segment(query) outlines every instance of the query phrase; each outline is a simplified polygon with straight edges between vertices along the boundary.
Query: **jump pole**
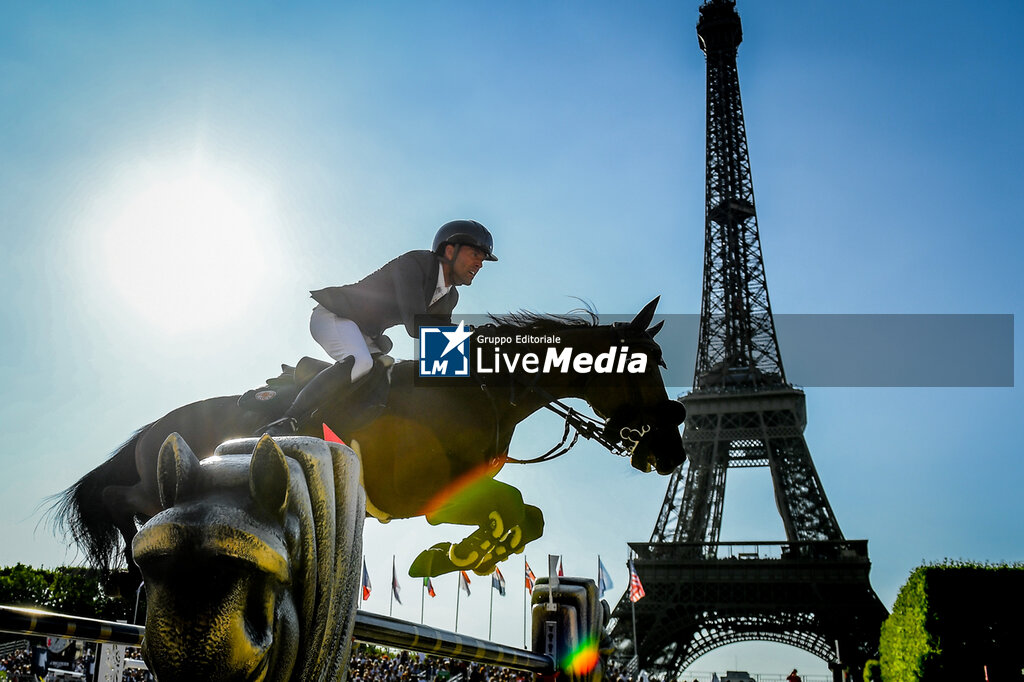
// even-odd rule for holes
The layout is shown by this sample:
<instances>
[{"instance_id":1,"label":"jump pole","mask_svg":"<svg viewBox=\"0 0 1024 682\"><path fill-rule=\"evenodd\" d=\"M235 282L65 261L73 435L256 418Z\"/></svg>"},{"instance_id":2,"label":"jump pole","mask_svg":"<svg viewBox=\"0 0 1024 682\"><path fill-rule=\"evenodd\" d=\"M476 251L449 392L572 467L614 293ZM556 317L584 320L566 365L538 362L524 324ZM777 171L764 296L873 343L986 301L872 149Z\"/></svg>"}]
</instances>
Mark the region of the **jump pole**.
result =
<instances>
[{"instance_id":1,"label":"jump pole","mask_svg":"<svg viewBox=\"0 0 1024 682\"><path fill-rule=\"evenodd\" d=\"M356 611L353 638L361 642L516 669L546 675L555 673L554 662L549 656L435 628L363 611ZM35 609L7 606L0 606L0 631L17 634L38 635L138 646L142 644L145 631L143 626L72 616Z\"/></svg>"}]
</instances>

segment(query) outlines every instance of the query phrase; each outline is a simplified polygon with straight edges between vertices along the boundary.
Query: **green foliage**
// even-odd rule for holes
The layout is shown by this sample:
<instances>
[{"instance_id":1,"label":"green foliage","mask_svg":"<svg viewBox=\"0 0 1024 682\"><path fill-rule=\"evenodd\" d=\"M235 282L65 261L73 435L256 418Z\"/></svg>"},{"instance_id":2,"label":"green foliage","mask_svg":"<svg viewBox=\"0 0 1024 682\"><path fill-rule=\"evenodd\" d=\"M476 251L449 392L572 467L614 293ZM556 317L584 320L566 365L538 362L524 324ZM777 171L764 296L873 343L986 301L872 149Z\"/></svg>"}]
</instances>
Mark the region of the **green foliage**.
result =
<instances>
[{"instance_id":1,"label":"green foliage","mask_svg":"<svg viewBox=\"0 0 1024 682\"><path fill-rule=\"evenodd\" d=\"M864 682L882 682L881 666L879 660L871 659L866 661L863 672L863 678Z\"/></svg>"},{"instance_id":2,"label":"green foliage","mask_svg":"<svg viewBox=\"0 0 1024 682\"><path fill-rule=\"evenodd\" d=\"M921 663L935 656L938 652L937 645L929 635L926 626L928 603L926 588L926 577L927 567L918 567L911 575L899 592L891 614L882 625L879 647L883 677L890 682L915 682L921 679Z\"/></svg>"},{"instance_id":3,"label":"green foliage","mask_svg":"<svg viewBox=\"0 0 1024 682\"><path fill-rule=\"evenodd\" d=\"M925 565L914 570L900 591L889 618L883 623L879 646L882 678L888 682L930 682L943 680L980 678L986 665L993 680L1024 668L1024 653L1017 651L1017 645L1024 637L1024 622L1018 616L1024 590L1024 564L980 564L947 560L940 564Z\"/></svg>"},{"instance_id":4,"label":"green foliage","mask_svg":"<svg viewBox=\"0 0 1024 682\"><path fill-rule=\"evenodd\" d=\"M40 571L19 563L13 567L6 567L0 570L0 603L8 605L29 606L39 606L45 603L47 596L48 580Z\"/></svg>"},{"instance_id":5,"label":"green foliage","mask_svg":"<svg viewBox=\"0 0 1024 682\"><path fill-rule=\"evenodd\" d=\"M59 567L53 570L29 567L20 563L12 567L0 567L0 604L39 608L77 616L114 620L128 616L128 605L120 598L107 595L97 571L80 567Z\"/></svg>"}]
</instances>

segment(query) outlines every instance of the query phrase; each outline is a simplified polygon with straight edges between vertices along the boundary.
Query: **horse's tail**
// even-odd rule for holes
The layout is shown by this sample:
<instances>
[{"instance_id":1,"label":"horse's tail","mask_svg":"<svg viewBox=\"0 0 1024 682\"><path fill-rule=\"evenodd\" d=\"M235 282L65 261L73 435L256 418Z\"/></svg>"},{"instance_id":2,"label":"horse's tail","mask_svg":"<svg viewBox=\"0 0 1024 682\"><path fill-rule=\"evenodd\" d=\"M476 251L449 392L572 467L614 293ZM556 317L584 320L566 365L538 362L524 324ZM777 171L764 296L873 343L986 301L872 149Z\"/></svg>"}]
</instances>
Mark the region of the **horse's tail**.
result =
<instances>
[{"instance_id":1,"label":"horse's tail","mask_svg":"<svg viewBox=\"0 0 1024 682\"><path fill-rule=\"evenodd\" d=\"M55 495L48 513L50 524L56 534L70 537L84 553L89 564L107 574L122 563L122 537L114 520L103 500L103 491L109 486L130 486L139 482L140 477L135 464L135 449L139 440L154 423L139 428L105 461L62 492Z\"/></svg>"}]
</instances>

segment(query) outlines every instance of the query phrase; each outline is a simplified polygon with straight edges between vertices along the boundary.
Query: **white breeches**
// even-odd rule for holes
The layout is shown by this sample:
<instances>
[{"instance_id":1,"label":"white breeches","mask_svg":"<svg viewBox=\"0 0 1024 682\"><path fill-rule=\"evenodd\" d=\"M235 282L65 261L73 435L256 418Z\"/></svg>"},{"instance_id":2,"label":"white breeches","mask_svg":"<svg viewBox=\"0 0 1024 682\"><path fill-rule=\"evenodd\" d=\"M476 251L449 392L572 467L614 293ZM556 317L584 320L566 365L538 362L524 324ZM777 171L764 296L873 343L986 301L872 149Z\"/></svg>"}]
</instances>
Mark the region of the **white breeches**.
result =
<instances>
[{"instance_id":1,"label":"white breeches","mask_svg":"<svg viewBox=\"0 0 1024 682\"><path fill-rule=\"evenodd\" d=\"M369 372L374 364L368 344L372 343L352 320L340 317L329 311L321 305L317 305L312 312L310 320L310 333L333 360L340 362L349 357L355 357L352 373L352 380L354 381Z\"/></svg>"}]
</instances>

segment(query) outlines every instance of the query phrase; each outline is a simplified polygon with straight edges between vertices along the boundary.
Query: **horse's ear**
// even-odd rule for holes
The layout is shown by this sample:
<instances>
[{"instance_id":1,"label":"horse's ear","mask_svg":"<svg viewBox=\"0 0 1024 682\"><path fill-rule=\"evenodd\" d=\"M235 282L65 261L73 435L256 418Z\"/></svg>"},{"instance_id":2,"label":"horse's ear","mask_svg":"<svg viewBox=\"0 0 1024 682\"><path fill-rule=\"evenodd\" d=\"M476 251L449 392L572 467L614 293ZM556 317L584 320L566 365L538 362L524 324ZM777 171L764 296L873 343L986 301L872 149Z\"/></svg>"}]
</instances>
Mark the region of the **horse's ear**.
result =
<instances>
[{"instance_id":1,"label":"horse's ear","mask_svg":"<svg viewBox=\"0 0 1024 682\"><path fill-rule=\"evenodd\" d=\"M641 330L646 330L653 319L655 310L660 300L660 295L646 305L635 317L630 324L634 327Z\"/></svg>"},{"instance_id":2,"label":"horse's ear","mask_svg":"<svg viewBox=\"0 0 1024 682\"><path fill-rule=\"evenodd\" d=\"M284 453L270 435L264 435L255 446L250 466L250 491L254 499L276 519L283 521L286 509L289 483L289 472Z\"/></svg>"},{"instance_id":3,"label":"horse's ear","mask_svg":"<svg viewBox=\"0 0 1024 682\"><path fill-rule=\"evenodd\" d=\"M192 485L198 473L200 465L198 460L188 445L178 433L174 432L166 438L159 451L157 463L158 490L162 507L166 509L172 507Z\"/></svg>"},{"instance_id":4,"label":"horse's ear","mask_svg":"<svg viewBox=\"0 0 1024 682\"><path fill-rule=\"evenodd\" d=\"M653 338L664 326L665 320L661 320L660 322L651 327L647 330L649 335Z\"/></svg>"}]
</instances>

